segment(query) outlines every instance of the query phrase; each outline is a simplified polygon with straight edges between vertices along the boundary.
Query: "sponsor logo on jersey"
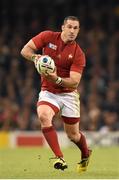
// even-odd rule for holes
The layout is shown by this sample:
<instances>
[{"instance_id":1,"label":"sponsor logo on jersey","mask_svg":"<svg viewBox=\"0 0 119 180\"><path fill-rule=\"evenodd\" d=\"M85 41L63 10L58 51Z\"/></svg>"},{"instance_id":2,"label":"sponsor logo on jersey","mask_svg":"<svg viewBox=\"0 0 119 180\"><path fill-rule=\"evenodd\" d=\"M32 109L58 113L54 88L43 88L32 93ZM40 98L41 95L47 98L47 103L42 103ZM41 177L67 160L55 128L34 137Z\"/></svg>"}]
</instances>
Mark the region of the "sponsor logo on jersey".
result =
<instances>
[{"instance_id":1,"label":"sponsor logo on jersey","mask_svg":"<svg viewBox=\"0 0 119 180\"><path fill-rule=\"evenodd\" d=\"M56 48L58 47L54 44L50 43L49 42L48 47L54 50L58 49Z\"/></svg>"}]
</instances>

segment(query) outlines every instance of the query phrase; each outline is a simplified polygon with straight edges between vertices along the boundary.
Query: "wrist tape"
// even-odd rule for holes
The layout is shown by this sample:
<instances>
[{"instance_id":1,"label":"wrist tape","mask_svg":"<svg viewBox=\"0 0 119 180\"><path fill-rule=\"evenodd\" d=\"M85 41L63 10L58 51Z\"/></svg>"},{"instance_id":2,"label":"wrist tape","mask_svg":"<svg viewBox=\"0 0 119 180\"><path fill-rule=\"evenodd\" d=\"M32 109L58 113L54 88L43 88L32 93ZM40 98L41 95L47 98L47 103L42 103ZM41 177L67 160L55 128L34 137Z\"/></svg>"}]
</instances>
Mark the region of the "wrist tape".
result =
<instances>
[{"instance_id":1,"label":"wrist tape","mask_svg":"<svg viewBox=\"0 0 119 180\"><path fill-rule=\"evenodd\" d=\"M55 83L58 85L61 85L62 83L62 78L61 77L57 77L57 79Z\"/></svg>"},{"instance_id":2,"label":"wrist tape","mask_svg":"<svg viewBox=\"0 0 119 180\"><path fill-rule=\"evenodd\" d=\"M31 57L31 61L33 61L34 62L36 58L36 55L33 54Z\"/></svg>"}]
</instances>

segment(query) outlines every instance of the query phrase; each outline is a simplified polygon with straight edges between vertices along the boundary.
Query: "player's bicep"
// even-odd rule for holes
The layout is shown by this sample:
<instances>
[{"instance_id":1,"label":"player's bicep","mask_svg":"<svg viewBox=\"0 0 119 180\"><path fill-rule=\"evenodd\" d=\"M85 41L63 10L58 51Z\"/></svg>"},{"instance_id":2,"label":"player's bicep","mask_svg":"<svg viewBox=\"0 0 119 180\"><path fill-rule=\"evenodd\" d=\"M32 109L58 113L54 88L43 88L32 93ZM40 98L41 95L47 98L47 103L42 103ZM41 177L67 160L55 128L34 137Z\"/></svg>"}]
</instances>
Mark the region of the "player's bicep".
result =
<instances>
[{"instance_id":1,"label":"player's bicep","mask_svg":"<svg viewBox=\"0 0 119 180\"><path fill-rule=\"evenodd\" d=\"M84 69L86 65L86 63L85 54L83 53L79 54L78 52L76 55L73 63L70 70L73 71L75 71L81 74L82 74Z\"/></svg>"},{"instance_id":2,"label":"player's bicep","mask_svg":"<svg viewBox=\"0 0 119 180\"><path fill-rule=\"evenodd\" d=\"M31 49L34 51L37 51L37 48L35 44L32 39L24 46Z\"/></svg>"}]
</instances>

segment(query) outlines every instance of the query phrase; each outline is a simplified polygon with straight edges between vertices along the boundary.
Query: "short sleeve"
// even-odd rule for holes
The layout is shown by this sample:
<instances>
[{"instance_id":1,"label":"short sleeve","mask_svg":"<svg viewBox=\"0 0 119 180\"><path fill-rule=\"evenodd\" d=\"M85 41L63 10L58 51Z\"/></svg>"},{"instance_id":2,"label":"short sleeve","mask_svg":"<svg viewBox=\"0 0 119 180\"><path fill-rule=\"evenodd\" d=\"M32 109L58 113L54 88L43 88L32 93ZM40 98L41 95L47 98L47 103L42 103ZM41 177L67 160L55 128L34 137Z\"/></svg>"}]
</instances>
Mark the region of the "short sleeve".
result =
<instances>
[{"instance_id":1,"label":"short sleeve","mask_svg":"<svg viewBox=\"0 0 119 180\"><path fill-rule=\"evenodd\" d=\"M34 43L37 49L41 49L41 48L45 47L45 46L49 41L53 33L52 31L44 31L40 33L32 38L32 40Z\"/></svg>"},{"instance_id":2,"label":"short sleeve","mask_svg":"<svg viewBox=\"0 0 119 180\"><path fill-rule=\"evenodd\" d=\"M86 65L86 60L85 55L82 50L78 48L78 50L76 52L73 63L70 70L73 71L74 71L78 72L82 74L83 70Z\"/></svg>"}]
</instances>

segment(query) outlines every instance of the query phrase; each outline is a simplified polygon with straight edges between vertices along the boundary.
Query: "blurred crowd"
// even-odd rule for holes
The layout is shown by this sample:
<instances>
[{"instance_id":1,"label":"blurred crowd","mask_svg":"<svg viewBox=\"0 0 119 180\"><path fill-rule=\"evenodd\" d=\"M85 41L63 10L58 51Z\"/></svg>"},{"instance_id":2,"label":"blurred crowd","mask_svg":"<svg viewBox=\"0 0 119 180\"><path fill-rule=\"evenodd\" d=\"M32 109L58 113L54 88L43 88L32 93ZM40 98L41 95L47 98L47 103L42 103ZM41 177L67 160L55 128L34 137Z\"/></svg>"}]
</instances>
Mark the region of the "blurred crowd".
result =
<instances>
[{"instance_id":1,"label":"blurred crowd","mask_svg":"<svg viewBox=\"0 0 119 180\"><path fill-rule=\"evenodd\" d=\"M41 31L49 29L56 31L60 31L60 27L65 16L72 15L78 16L81 24L81 28L79 36L77 40L84 51L86 55L87 64L79 87L81 106L81 120L80 125L82 130L97 131L106 132L119 130L119 54L119 5L118 1L108 0L103 1L97 0L51 0L53 1L47 0L10 0L1 0L0 3L0 75L0 130L37 130L41 128L37 118L36 110L36 106L39 90L40 92L40 77L36 71L33 63L26 60L20 55L20 50L27 41ZM63 126L59 113L54 119L54 124L57 130L62 130Z\"/></svg>"}]
</instances>

